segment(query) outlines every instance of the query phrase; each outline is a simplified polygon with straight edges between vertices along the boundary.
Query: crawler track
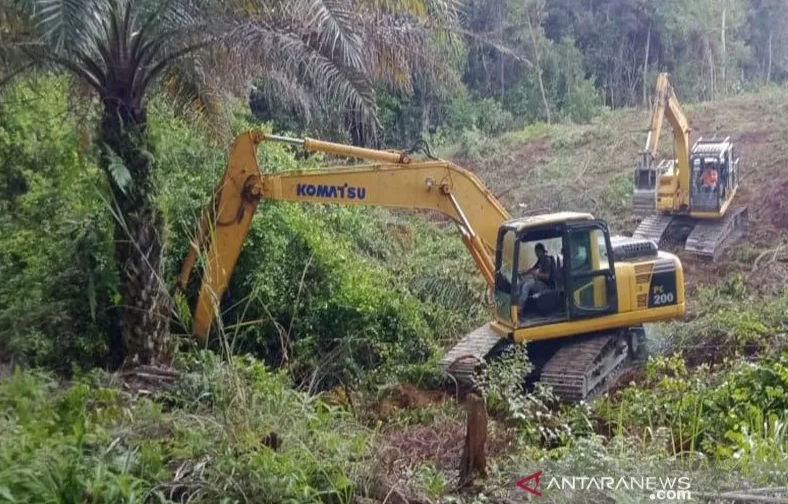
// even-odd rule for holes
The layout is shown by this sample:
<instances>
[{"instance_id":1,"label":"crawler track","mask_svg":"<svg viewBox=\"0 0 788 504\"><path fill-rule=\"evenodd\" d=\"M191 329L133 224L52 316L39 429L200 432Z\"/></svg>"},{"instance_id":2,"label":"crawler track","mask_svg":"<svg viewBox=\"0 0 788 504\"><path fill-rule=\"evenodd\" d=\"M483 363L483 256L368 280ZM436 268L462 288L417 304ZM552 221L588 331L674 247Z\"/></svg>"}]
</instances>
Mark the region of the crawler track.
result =
<instances>
[{"instance_id":1,"label":"crawler track","mask_svg":"<svg viewBox=\"0 0 788 504\"><path fill-rule=\"evenodd\" d=\"M628 349L627 330L586 337L580 340L571 342L561 347L544 366L541 375L540 382L551 385L555 395L566 402L577 402L590 399L604 392L613 383L618 372L623 368L630 356Z\"/></svg>"},{"instance_id":2,"label":"crawler track","mask_svg":"<svg viewBox=\"0 0 788 504\"><path fill-rule=\"evenodd\" d=\"M554 394L560 399L569 402L577 402L590 399L604 393L614 382L619 373L632 362L645 335L637 328L575 337L562 344L537 372L541 382L552 386ZM465 336L441 361L441 369L464 386L473 386L473 374L478 367L496 356L506 347L512 344L510 340L502 338L486 324Z\"/></svg>"},{"instance_id":3,"label":"crawler track","mask_svg":"<svg viewBox=\"0 0 788 504\"><path fill-rule=\"evenodd\" d=\"M722 219L716 220L695 219L688 216L674 216L667 214L654 214L643 219L633 234L634 237L651 240L655 242L659 248L663 248L667 243L684 242L685 250L701 258L714 262L725 251L742 236L749 225L748 210L746 206L732 206ZM692 230L686 235L678 232L678 229L688 229Z\"/></svg>"},{"instance_id":4,"label":"crawler track","mask_svg":"<svg viewBox=\"0 0 788 504\"><path fill-rule=\"evenodd\" d=\"M666 236L666 232L673 222L674 216L667 214L655 214L644 218L633 233L633 237L637 238L650 240L657 244L658 247L663 247Z\"/></svg>"},{"instance_id":5,"label":"crawler track","mask_svg":"<svg viewBox=\"0 0 788 504\"><path fill-rule=\"evenodd\" d=\"M503 338L491 328L489 324L485 324L466 335L444 356L439 365L442 372L451 375L461 386L473 386L473 374L477 368L506 347L513 343L509 340Z\"/></svg>"},{"instance_id":6,"label":"crawler track","mask_svg":"<svg viewBox=\"0 0 788 504\"><path fill-rule=\"evenodd\" d=\"M715 221L697 221L694 228L687 238L685 249L693 254L712 261L716 261L722 252L726 250L737 240L742 236L749 223L747 206L737 206L730 208L723 219Z\"/></svg>"}]
</instances>

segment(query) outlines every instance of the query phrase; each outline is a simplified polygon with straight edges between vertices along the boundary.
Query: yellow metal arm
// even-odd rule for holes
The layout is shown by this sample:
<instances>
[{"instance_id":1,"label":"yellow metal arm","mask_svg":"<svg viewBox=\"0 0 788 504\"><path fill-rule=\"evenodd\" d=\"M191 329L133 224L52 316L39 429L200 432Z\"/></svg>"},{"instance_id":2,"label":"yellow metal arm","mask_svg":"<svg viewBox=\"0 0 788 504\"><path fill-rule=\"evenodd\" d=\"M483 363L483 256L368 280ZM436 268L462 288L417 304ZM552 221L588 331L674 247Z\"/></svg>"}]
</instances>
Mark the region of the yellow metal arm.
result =
<instances>
[{"instance_id":1,"label":"yellow metal arm","mask_svg":"<svg viewBox=\"0 0 788 504\"><path fill-rule=\"evenodd\" d=\"M252 130L258 144L260 140L288 143L302 146L305 150L313 152L321 152L334 155L348 157L355 157L366 160L387 163L397 163L406 164L410 162L410 158L406 153L395 151L383 151L372 149L363 148L342 144L333 143L309 138L303 139L299 139L266 134L258 130Z\"/></svg>"},{"instance_id":2,"label":"yellow metal arm","mask_svg":"<svg viewBox=\"0 0 788 504\"><path fill-rule=\"evenodd\" d=\"M658 78L655 91L651 117L651 126L647 136L644 153L648 155L651 162L656 158L659 141L662 129L668 96L667 91L669 84L666 73L661 73Z\"/></svg>"},{"instance_id":3,"label":"yellow metal arm","mask_svg":"<svg viewBox=\"0 0 788 504\"><path fill-rule=\"evenodd\" d=\"M667 116L672 128L673 133L675 154L677 158L678 178L677 199L676 204L680 208L689 204L690 178L689 153L690 152L689 137L690 130L688 121L675 94L672 85L669 89L667 109Z\"/></svg>"},{"instance_id":4,"label":"yellow metal arm","mask_svg":"<svg viewBox=\"0 0 788 504\"><path fill-rule=\"evenodd\" d=\"M651 127L647 137L644 155L648 156L649 165L656 158L659 139L662 129L664 117L667 117L672 129L674 141L674 146L677 162L678 177L668 173L663 179L658 190L659 197L668 198L672 202L671 206L676 209L688 205L689 199L690 170L689 163L689 135L691 130L686 116L675 93L673 86L669 81L667 73L661 73L658 77L655 89L655 102L652 110Z\"/></svg>"},{"instance_id":5,"label":"yellow metal arm","mask_svg":"<svg viewBox=\"0 0 788 504\"><path fill-rule=\"evenodd\" d=\"M440 160L413 162L406 153L374 150L308 139L303 140L267 135L257 129L238 135L230 152L227 169L221 182L215 191L212 203L202 215L196 238L185 260L179 279L179 286L184 290L199 252L205 253L205 268L194 317L193 332L200 340L205 340L251 224L251 220L261 199L319 203L373 206L435 211L454 219L478 268L489 285L494 283L494 260L498 230L502 222L510 219L509 214L474 174L449 162ZM287 142L303 146L307 150L355 157L378 162L373 164L345 168L266 174L260 172L257 161L256 146L262 140Z\"/></svg>"}]
</instances>

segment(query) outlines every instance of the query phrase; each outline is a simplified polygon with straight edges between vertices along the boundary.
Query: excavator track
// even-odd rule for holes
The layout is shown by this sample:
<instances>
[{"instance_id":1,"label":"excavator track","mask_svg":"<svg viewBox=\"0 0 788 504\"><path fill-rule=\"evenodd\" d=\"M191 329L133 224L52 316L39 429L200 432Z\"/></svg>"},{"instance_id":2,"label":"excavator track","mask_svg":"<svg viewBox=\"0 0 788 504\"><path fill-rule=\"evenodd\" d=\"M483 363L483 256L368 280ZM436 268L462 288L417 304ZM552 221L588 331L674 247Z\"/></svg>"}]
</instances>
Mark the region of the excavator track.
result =
<instances>
[{"instance_id":1,"label":"excavator track","mask_svg":"<svg viewBox=\"0 0 788 504\"><path fill-rule=\"evenodd\" d=\"M666 232L673 222L674 216L667 214L658 213L649 216L642 220L633 234L634 238L644 239L653 241L660 248L663 246L666 238Z\"/></svg>"},{"instance_id":2,"label":"excavator track","mask_svg":"<svg viewBox=\"0 0 788 504\"><path fill-rule=\"evenodd\" d=\"M491 357L501 352L505 348L513 344L510 339L502 338L488 323L470 332L461 340L444 356L439 365L441 371L453 377L460 385L469 387L473 386L473 376L475 371Z\"/></svg>"},{"instance_id":3,"label":"excavator track","mask_svg":"<svg viewBox=\"0 0 788 504\"><path fill-rule=\"evenodd\" d=\"M568 402L577 402L591 399L605 392L614 382L619 373L635 360L645 334L641 331L642 337L638 339L636 327L593 335L580 336L562 344L559 348L541 368L539 381L552 387L554 393L558 398ZM441 370L454 378L460 386L474 387L474 374L478 368L513 344L511 340L502 337L486 324L467 335L445 355L440 364Z\"/></svg>"},{"instance_id":4,"label":"excavator track","mask_svg":"<svg viewBox=\"0 0 788 504\"><path fill-rule=\"evenodd\" d=\"M744 206L735 206L730 208L723 219L712 221L697 221L686 241L685 249L693 254L715 262L721 254L742 236L749 224L748 215L748 208Z\"/></svg>"},{"instance_id":5,"label":"excavator track","mask_svg":"<svg viewBox=\"0 0 788 504\"><path fill-rule=\"evenodd\" d=\"M736 241L741 237L749 224L747 206L732 206L723 218L718 220L703 220L681 215L674 216L667 214L654 214L643 219L633 234L635 238L646 239L655 242L659 248L664 248L668 243L683 242L684 250L697 256L713 262Z\"/></svg>"},{"instance_id":6,"label":"excavator track","mask_svg":"<svg viewBox=\"0 0 788 504\"><path fill-rule=\"evenodd\" d=\"M551 386L556 397L568 402L577 402L591 399L605 392L615 380L615 378L624 367L633 354L629 352L628 331L624 330L584 337L577 341L570 342L560 348L544 366L541 373L540 382Z\"/></svg>"}]
</instances>

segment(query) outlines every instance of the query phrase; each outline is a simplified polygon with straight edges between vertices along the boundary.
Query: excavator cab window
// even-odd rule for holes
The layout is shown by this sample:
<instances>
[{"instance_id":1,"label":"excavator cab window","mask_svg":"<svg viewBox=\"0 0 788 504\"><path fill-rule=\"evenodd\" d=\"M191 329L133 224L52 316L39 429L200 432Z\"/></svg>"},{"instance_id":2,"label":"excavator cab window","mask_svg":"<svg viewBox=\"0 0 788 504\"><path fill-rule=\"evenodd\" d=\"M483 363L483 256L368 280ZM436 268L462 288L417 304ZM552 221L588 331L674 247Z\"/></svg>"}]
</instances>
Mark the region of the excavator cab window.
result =
<instances>
[{"instance_id":1,"label":"excavator cab window","mask_svg":"<svg viewBox=\"0 0 788 504\"><path fill-rule=\"evenodd\" d=\"M725 164L724 159L707 155L702 155L693 158L692 162L693 186L691 193L691 205L693 209L701 211L715 211L720 208L722 189L722 185L724 178Z\"/></svg>"},{"instance_id":2,"label":"excavator cab window","mask_svg":"<svg viewBox=\"0 0 788 504\"><path fill-rule=\"evenodd\" d=\"M701 180L702 184L701 189L704 193L714 192L718 189L719 175L719 166L716 160L707 160L703 167L701 174Z\"/></svg>"},{"instance_id":3,"label":"excavator cab window","mask_svg":"<svg viewBox=\"0 0 788 504\"><path fill-rule=\"evenodd\" d=\"M499 319L512 323L512 307L519 306L518 327L529 327L581 318L595 317L615 313L618 308L617 292L611 244L607 227L603 221L592 220L557 224L521 229L505 227L500 230L496 258L496 281L495 294ZM522 274L537 264L536 244L544 246L553 274L548 284L534 288Z\"/></svg>"},{"instance_id":4,"label":"excavator cab window","mask_svg":"<svg viewBox=\"0 0 788 504\"><path fill-rule=\"evenodd\" d=\"M521 327L538 325L567 319L565 302L563 294L563 271L558 266L561 262L564 229L563 224L524 228L514 224L510 227L504 227L499 231L496 258L496 276L495 287L496 309L499 319ZM547 283L532 289L523 289L527 279L523 274L537 263L536 244L544 246L552 272L552 277ZM513 321L513 310L517 306L519 320Z\"/></svg>"},{"instance_id":5,"label":"excavator cab window","mask_svg":"<svg viewBox=\"0 0 788 504\"><path fill-rule=\"evenodd\" d=\"M565 263L568 267L566 292L570 301L569 306L570 318L582 318L606 315L617 311L617 290L615 280L615 273L611 252L612 248L607 227L600 221L588 221L577 223L571 223L568 227L565 246L569 253L565 258Z\"/></svg>"},{"instance_id":6,"label":"excavator cab window","mask_svg":"<svg viewBox=\"0 0 788 504\"><path fill-rule=\"evenodd\" d=\"M721 195L721 199L723 202L727 200L732 192L735 190L738 184L738 167L733 146L729 146L724 153L724 159L720 177Z\"/></svg>"},{"instance_id":7,"label":"excavator cab window","mask_svg":"<svg viewBox=\"0 0 788 504\"><path fill-rule=\"evenodd\" d=\"M511 308L517 301L517 285L514 265L517 260L517 231L515 228L505 227L499 231L496 255L495 290L494 294L497 314L500 319L511 323Z\"/></svg>"},{"instance_id":8,"label":"excavator cab window","mask_svg":"<svg viewBox=\"0 0 788 504\"><path fill-rule=\"evenodd\" d=\"M512 283L514 287L512 300L519 308L519 326L531 326L567 320L564 290L564 275L561 258L563 245L564 225L561 223L528 228L519 231L514 247L514 273ZM525 274L540 264L549 274L549 278L538 278ZM544 247L545 255L544 261L540 261L537 251L538 246Z\"/></svg>"},{"instance_id":9,"label":"excavator cab window","mask_svg":"<svg viewBox=\"0 0 788 504\"><path fill-rule=\"evenodd\" d=\"M738 163L738 159L736 156L735 148L731 146L728 152L728 168L726 176L726 184L730 191L732 191L738 187L739 179Z\"/></svg>"}]
</instances>

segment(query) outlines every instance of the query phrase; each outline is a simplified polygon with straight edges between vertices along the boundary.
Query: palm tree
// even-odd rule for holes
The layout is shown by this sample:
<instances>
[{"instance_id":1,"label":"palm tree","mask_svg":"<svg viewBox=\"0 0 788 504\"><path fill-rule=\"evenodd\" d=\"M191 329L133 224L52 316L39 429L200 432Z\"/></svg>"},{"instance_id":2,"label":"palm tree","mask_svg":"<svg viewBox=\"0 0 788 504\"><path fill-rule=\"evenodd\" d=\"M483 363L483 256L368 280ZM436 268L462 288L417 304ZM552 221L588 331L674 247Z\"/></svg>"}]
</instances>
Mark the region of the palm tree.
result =
<instances>
[{"instance_id":1,"label":"palm tree","mask_svg":"<svg viewBox=\"0 0 788 504\"><path fill-rule=\"evenodd\" d=\"M38 69L68 73L76 86L90 90L101 108L98 130L99 165L106 175L115 205L115 261L120 274L122 307L119 322L126 365L171 363L172 347L169 331L170 300L160 278L163 255L162 218L155 201L153 147L147 131L146 97L152 93L168 92L183 112L191 113L218 133L227 132L223 112L224 95L246 96L254 82L270 98L299 105L305 113L316 103L350 108L362 114L365 123L374 128L377 122L373 82L382 80L408 88L410 75L423 65L419 58L427 32L424 26L429 16L438 13L446 25L455 20L452 0L0 0L0 30L4 41L0 47L0 85Z\"/></svg>"}]
</instances>

